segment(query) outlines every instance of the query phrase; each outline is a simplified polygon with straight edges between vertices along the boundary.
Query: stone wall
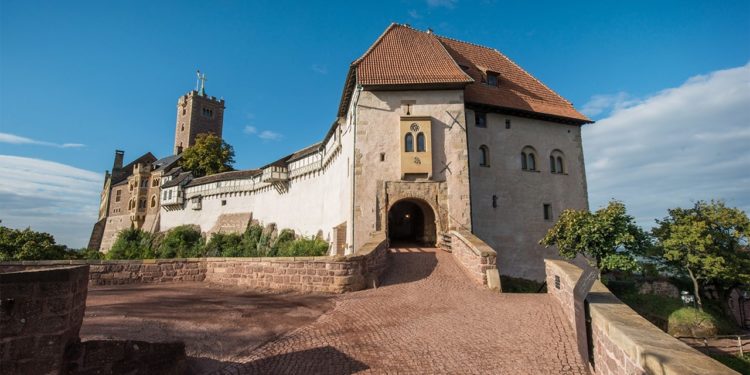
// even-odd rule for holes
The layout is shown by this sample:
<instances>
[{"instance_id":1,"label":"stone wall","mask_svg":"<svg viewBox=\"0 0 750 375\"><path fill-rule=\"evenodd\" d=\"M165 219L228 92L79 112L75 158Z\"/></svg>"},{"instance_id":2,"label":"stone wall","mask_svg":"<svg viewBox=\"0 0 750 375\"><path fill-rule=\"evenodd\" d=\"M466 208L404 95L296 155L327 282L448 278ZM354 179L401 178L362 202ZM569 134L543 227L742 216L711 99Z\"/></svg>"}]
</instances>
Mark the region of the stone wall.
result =
<instances>
[{"instance_id":1,"label":"stone wall","mask_svg":"<svg viewBox=\"0 0 750 375\"><path fill-rule=\"evenodd\" d=\"M56 267L76 265L90 265L89 285L113 285L170 282L197 281L256 288L336 293L340 293L358 290L371 286L383 270L387 260L387 249L384 235L379 235L374 237L354 255L342 257L285 257L263 258L203 258L102 261L97 260L85 261L40 261L6 262L0 263L0 272L11 272L46 267Z\"/></svg>"},{"instance_id":2,"label":"stone wall","mask_svg":"<svg viewBox=\"0 0 750 375\"><path fill-rule=\"evenodd\" d=\"M487 286L491 289L501 290L499 275L496 263L496 252L484 242L466 230L450 231L451 239L451 250L454 256L467 272L472 279L481 284Z\"/></svg>"},{"instance_id":3,"label":"stone wall","mask_svg":"<svg viewBox=\"0 0 750 375\"><path fill-rule=\"evenodd\" d=\"M672 374L676 375L705 374L735 374L737 373L660 330L619 300L601 283L597 281L586 298L589 304L593 345L593 374ZM545 260L548 293L559 303L570 324L574 326L574 308L573 289L582 273L581 269L569 263L558 260Z\"/></svg>"},{"instance_id":4,"label":"stone wall","mask_svg":"<svg viewBox=\"0 0 750 375\"><path fill-rule=\"evenodd\" d=\"M77 345L79 332L83 319L88 286L87 279L89 266L82 266L30 270L22 272L0 272L0 374L37 374L58 373L65 365L66 350Z\"/></svg>"},{"instance_id":5,"label":"stone wall","mask_svg":"<svg viewBox=\"0 0 750 375\"><path fill-rule=\"evenodd\" d=\"M175 375L188 373L187 363L184 343L180 342L166 343L154 343L139 341L93 340L82 342L77 346L68 360L67 366L72 374L150 374Z\"/></svg>"}]
</instances>

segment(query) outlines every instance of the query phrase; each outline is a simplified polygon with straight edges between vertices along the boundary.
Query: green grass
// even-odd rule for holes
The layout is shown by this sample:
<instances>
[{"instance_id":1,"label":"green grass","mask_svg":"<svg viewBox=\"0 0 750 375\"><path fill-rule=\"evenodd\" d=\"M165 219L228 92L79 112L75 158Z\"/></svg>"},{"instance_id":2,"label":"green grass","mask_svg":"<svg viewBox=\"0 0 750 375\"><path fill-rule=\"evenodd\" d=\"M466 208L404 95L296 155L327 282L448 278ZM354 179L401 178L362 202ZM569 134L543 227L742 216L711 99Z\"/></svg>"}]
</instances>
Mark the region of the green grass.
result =
<instances>
[{"instance_id":1,"label":"green grass","mask_svg":"<svg viewBox=\"0 0 750 375\"><path fill-rule=\"evenodd\" d=\"M713 358L736 371L742 374L750 375L750 354L746 354L742 357L734 355L724 354L708 354Z\"/></svg>"},{"instance_id":2,"label":"green grass","mask_svg":"<svg viewBox=\"0 0 750 375\"><path fill-rule=\"evenodd\" d=\"M720 308L704 303L704 311L701 312L691 307L685 307L680 299L648 294L627 294L618 297L630 307L663 330L671 334L679 336L697 336L735 333L737 329L734 323L724 316Z\"/></svg>"},{"instance_id":3,"label":"green grass","mask_svg":"<svg viewBox=\"0 0 750 375\"><path fill-rule=\"evenodd\" d=\"M507 276L501 276L501 281L502 291L505 293L546 293L546 287L539 291L543 284L543 282L538 282L538 281L520 278L516 278Z\"/></svg>"}]
</instances>

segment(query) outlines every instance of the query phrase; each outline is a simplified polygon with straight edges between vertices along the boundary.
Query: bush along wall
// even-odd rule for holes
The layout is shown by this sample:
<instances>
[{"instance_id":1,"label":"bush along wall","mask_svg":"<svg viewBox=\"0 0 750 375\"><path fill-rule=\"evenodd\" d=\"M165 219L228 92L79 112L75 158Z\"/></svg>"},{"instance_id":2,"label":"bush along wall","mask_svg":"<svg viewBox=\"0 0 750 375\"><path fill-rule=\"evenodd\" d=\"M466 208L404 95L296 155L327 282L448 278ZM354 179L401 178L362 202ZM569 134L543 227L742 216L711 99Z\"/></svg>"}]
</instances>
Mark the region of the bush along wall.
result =
<instances>
[{"instance_id":1,"label":"bush along wall","mask_svg":"<svg viewBox=\"0 0 750 375\"><path fill-rule=\"evenodd\" d=\"M283 257L306 256L325 256L329 247L329 242L317 237L298 237L293 230L287 229L277 230L273 223L265 227L259 224L252 224L242 233L214 233L207 242L198 227L186 225L173 228L164 233L153 234L137 229L128 229L120 232L112 248L107 254L107 259L154 259L190 258L211 257Z\"/></svg>"}]
</instances>

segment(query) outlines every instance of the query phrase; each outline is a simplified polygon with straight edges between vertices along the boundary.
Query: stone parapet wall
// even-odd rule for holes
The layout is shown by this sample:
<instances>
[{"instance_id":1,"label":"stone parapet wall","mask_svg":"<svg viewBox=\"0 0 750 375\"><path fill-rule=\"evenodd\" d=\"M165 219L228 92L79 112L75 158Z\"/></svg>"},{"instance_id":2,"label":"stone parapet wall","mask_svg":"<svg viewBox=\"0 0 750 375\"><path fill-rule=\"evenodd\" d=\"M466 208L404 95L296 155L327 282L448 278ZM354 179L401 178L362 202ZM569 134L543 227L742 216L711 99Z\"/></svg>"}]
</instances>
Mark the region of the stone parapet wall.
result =
<instances>
[{"instance_id":1,"label":"stone parapet wall","mask_svg":"<svg viewBox=\"0 0 750 375\"><path fill-rule=\"evenodd\" d=\"M7 272L79 265L91 266L88 278L90 285L114 285L171 282L202 281L213 283L258 288L312 292L340 293L359 290L373 285L386 266L387 258L387 248L384 236L380 235L373 238L354 255L339 257L284 257L262 258L202 258L135 260L75 260L4 262L0 263L0 272Z\"/></svg>"},{"instance_id":2,"label":"stone parapet wall","mask_svg":"<svg viewBox=\"0 0 750 375\"><path fill-rule=\"evenodd\" d=\"M88 265L31 270L19 272L8 272L4 269L0 274L0 374L38 374L57 373L65 367L66 351L78 344L78 336L84 315L88 284Z\"/></svg>"},{"instance_id":3,"label":"stone parapet wall","mask_svg":"<svg viewBox=\"0 0 750 375\"><path fill-rule=\"evenodd\" d=\"M472 279L481 284L491 288L501 290L499 278L499 274L496 263L496 252L480 239L468 231L464 230L455 230L450 232L451 238L451 250L454 256L467 272Z\"/></svg>"},{"instance_id":4,"label":"stone parapet wall","mask_svg":"<svg viewBox=\"0 0 750 375\"><path fill-rule=\"evenodd\" d=\"M733 374L737 373L660 330L615 297L602 283L597 280L587 297L590 314L593 345L593 374L662 374L666 375ZM582 274L582 269L564 261L547 259L545 262L548 292L560 305L569 322L574 326L575 314L573 288Z\"/></svg>"}]
</instances>

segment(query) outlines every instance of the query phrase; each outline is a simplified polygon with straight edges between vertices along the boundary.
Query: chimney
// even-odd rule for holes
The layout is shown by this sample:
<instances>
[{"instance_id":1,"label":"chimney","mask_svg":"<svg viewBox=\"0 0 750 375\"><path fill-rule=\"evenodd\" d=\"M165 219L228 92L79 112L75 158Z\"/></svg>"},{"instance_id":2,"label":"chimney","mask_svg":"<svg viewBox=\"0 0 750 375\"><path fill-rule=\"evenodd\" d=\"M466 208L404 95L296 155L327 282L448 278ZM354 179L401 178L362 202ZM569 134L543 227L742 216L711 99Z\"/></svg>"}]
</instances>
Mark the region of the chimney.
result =
<instances>
[{"instance_id":1,"label":"chimney","mask_svg":"<svg viewBox=\"0 0 750 375\"><path fill-rule=\"evenodd\" d=\"M115 156L113 165L112 170L113 174L121 169L122 169L123 165L124 151L120 150L116 150L115 152Z\"/></svg>"}]
</instances>

